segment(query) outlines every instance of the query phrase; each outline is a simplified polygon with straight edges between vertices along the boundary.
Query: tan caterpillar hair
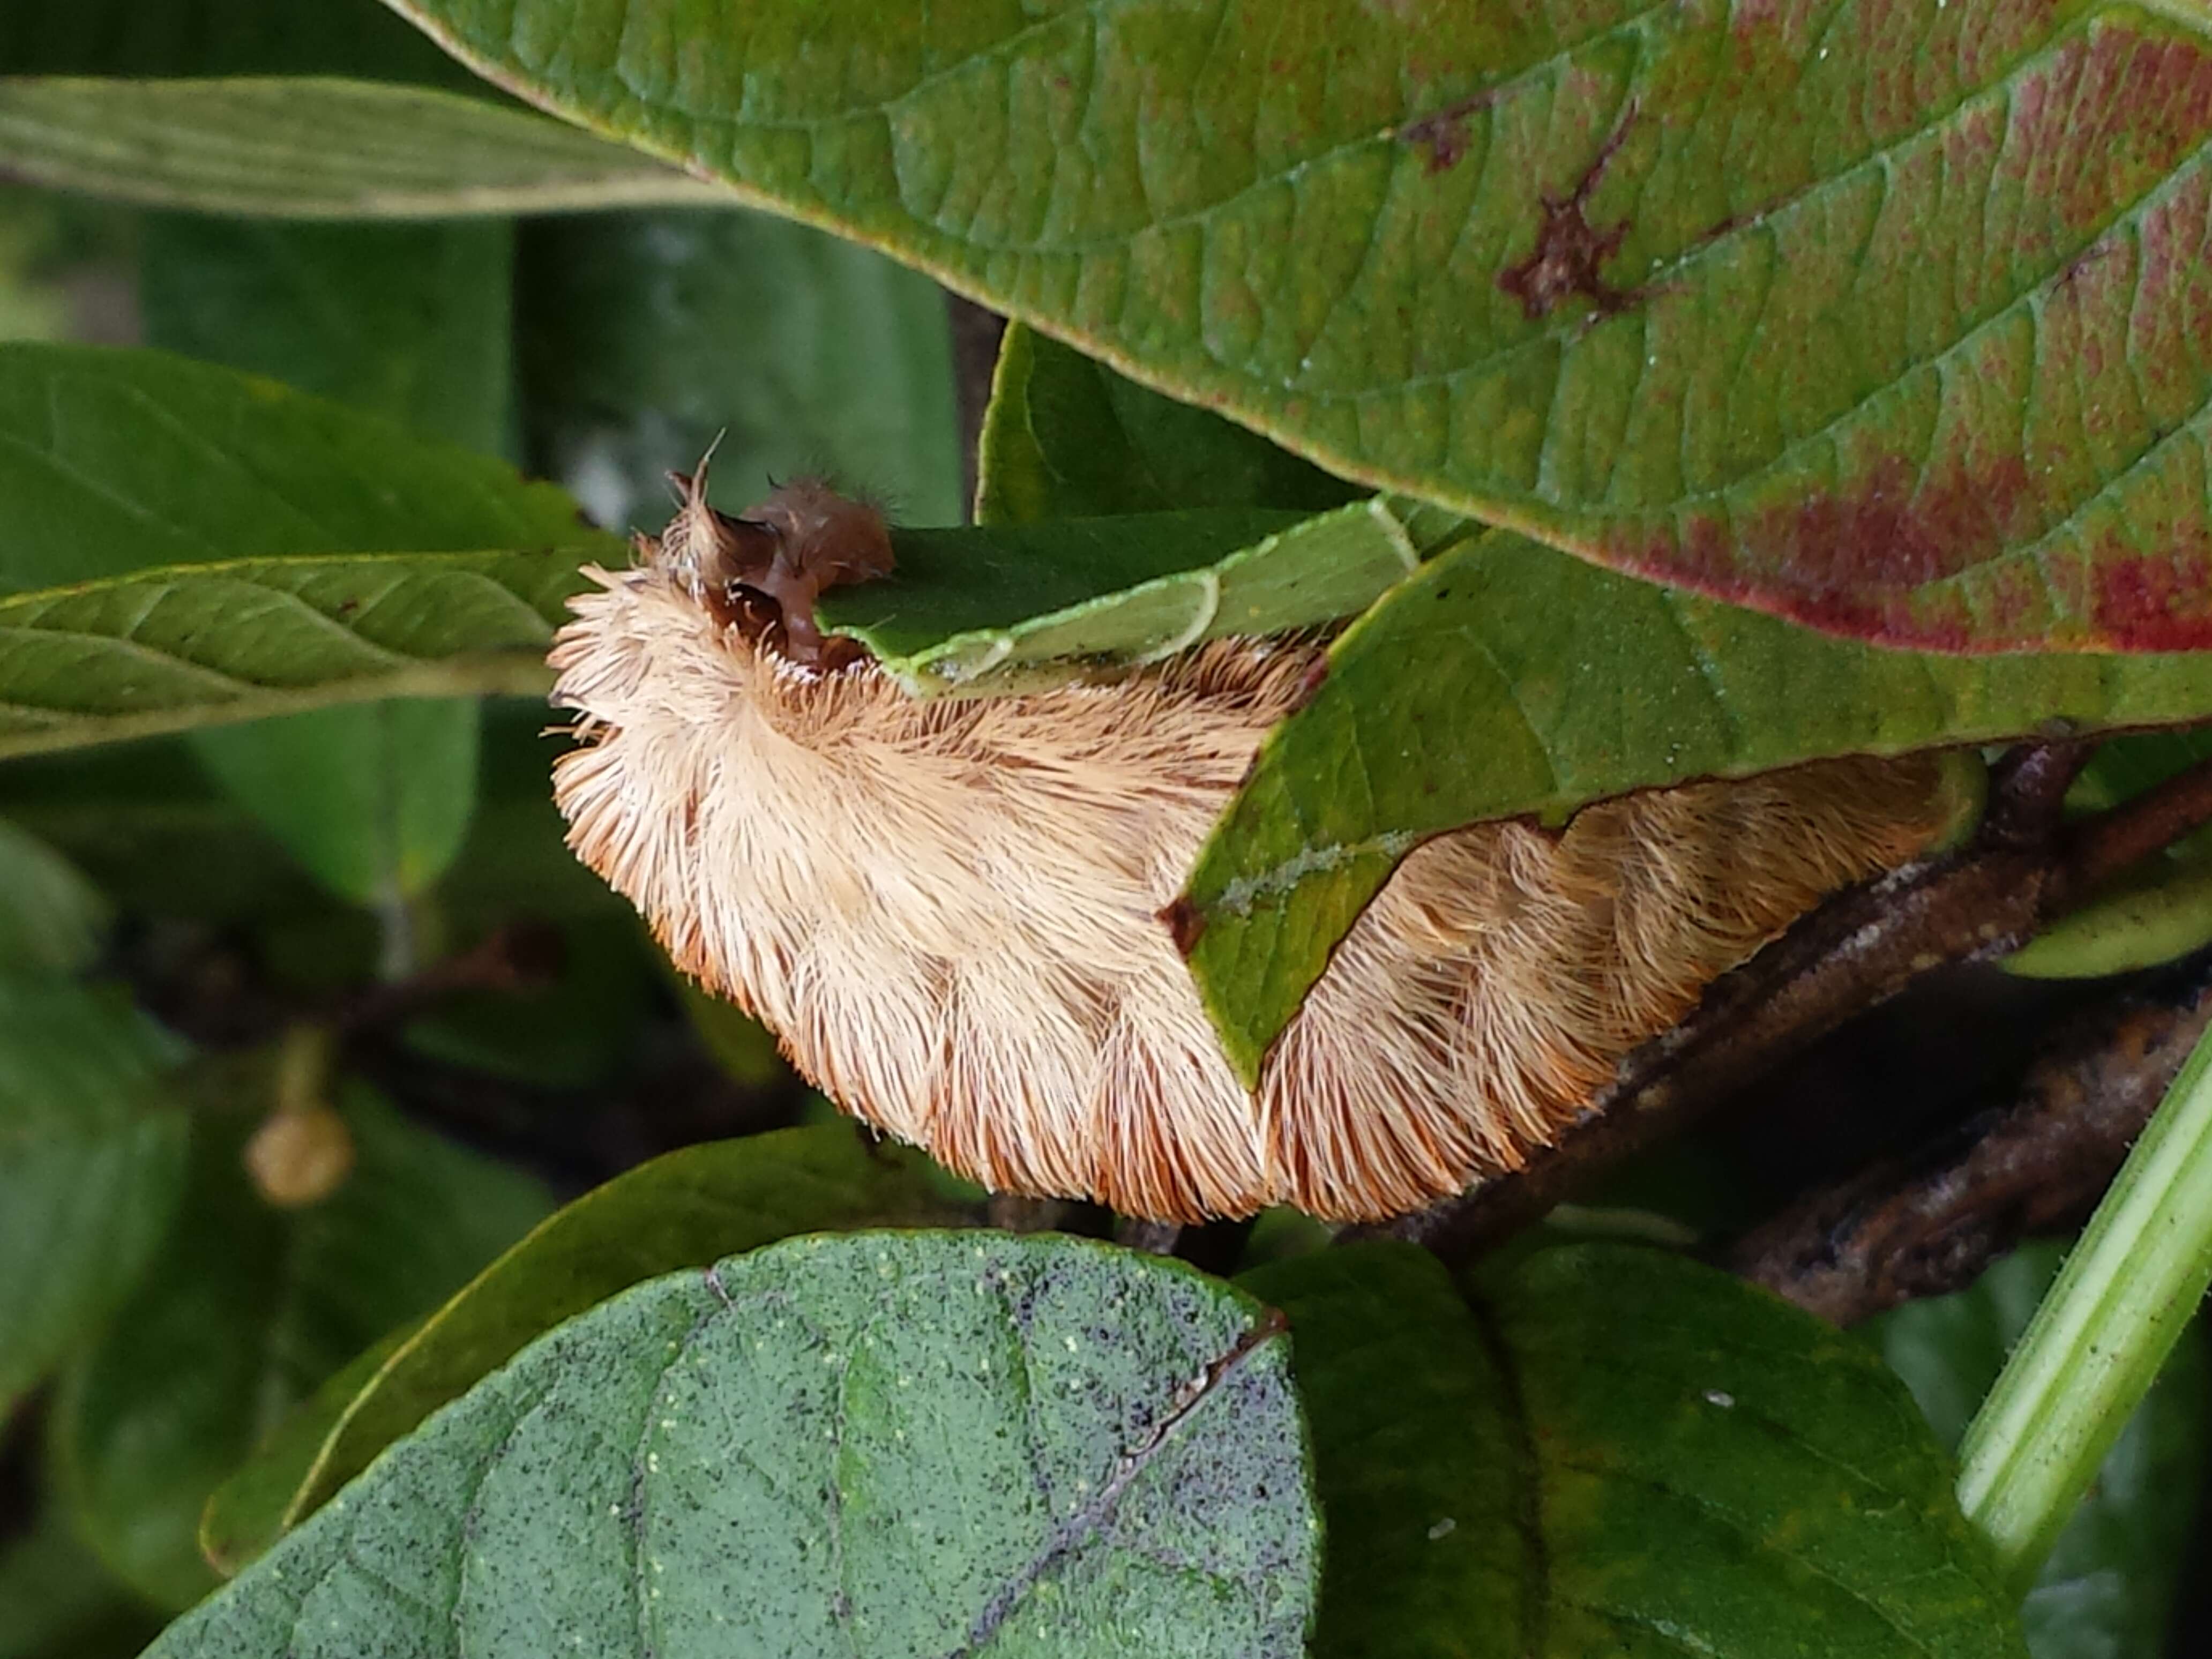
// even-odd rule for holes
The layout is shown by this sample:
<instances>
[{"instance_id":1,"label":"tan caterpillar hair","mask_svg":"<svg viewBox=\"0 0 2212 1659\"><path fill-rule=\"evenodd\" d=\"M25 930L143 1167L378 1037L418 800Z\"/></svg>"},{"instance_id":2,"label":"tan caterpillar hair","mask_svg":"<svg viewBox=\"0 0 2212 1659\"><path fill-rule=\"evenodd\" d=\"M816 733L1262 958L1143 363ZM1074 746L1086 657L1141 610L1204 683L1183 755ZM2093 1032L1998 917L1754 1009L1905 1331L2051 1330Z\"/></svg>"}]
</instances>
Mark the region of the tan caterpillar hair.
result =
<instances>
[{"instance_id":1,"label":"tan caterpillar hair","mask_svg":"<svg viewBox=\"0 0 2212 1659\"><path fill-rule=\"evenodd\" d=\"M641 910L680 967L763 1020L800 1072L848 1109L997 1191L1096 1198L1129 1215L1184 1221L1289 1202L1326 1218L1370 1219L1405 1212L1516 1165L1583 1109L1628 1050L1678 1020L1707 984L1835 888L1905 861L1946 826L1948 802L1937 759L1840 759L1750 780L1650 792L1589 806L1561 834L1504 821L1436 837L1412 854L1350 933L1249 1093L1232 1074L1160 915L1271 726L1293 708L1319 647L1218 641L1130 677L985 700L915 702L865 657L823 672L793 662L763 615L665 562L649 538L641 568L592 576L550 657L585 744L558 763L555 792L579 855Z\"/></svg>"}]
</instances>

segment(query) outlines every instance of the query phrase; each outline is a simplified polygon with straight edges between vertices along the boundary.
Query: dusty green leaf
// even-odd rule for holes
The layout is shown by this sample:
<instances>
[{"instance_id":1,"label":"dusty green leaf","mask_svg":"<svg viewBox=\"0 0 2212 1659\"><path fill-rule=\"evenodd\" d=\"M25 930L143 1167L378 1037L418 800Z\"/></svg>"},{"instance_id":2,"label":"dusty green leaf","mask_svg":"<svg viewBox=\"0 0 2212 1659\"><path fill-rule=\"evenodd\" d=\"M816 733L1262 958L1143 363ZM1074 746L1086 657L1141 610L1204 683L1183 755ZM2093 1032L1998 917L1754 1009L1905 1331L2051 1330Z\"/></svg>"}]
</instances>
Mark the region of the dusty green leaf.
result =
<instances>
[{"instance_id":1,"label":"dusty green leaf","mask_svg":"<svg viewBox=\"0 0 2212 1659\"><path fill-rule=\"evenodd\" d=\"M192 1186L153 1268L95 1346L66 1371L48 1423L59 1486L82 1530L111 1568L143 1595L173 1609L191 1605L217 1581L197 1548L198 1518L210 1495L291 1406L384 1333L434 1304L544 1213L547 1200L535 1181L430 1135L357 1086L342 1102L356 1159L347 1182L322 1203L294 1212L272 1210L253 1192L240 1162L240 1133L204 1133L196 1139Z\"/></svg>"},{"instance_id":2,"label":"dusty green leaf","mask_svg":"<svg viewBox=\"0 0 2212 1659\"><path fill-rule=\"evenodd\" d=\"M1053 1236L954 1233L804 1238L641 1285L546 1336L381 1459L366 1477L155 1644L153 1656L288 1654L310 1636L326 1651L373 1643L421 1654L583 1652L680 1658L734 1652L1054 1655L1097 1649L1241 1659L1302 1652L1320 1543L1285 1345L1249 1299L1175 1262Z\"/></svg>"},{"instance_id":3,"label":"dusty green leaf","mask_svg":"<svg viewBox=\"0 0 2212 1659\"><path fill-rule=\"evenodd\" d=\"M154 1256L182 1188L190 1122L165 1076L181 1058L181 1046L115 993L91 990L40 972L0 974L0 1414L116 1309Z\"/></svg>"},{"instance_id":4,"label":"dusty green leaf","mask_svg":"<svg viewBox=\"0 0 2212 1659\"><path fill-rule=\"evenodd\" d=\"M800 1232L945 1218L946 1207L930 1188L925 1159L902 1149L867 1144L852 1124L843 1123L690 1146L643 1164L567 1206L479 1275L396 1350L345 1406L282 1507L240 1528L258 1547L313 1511L387 1446L469 1389L547 1329L641 1280Z\"/></svg>"},{"instance_id":5,"label":"dusty green leaf","mask_svg":"<svg viewBox=\"0 0 2212 1659\"><path fill-rule=\"evenodd\" d=\"M568 595L581 587L574 550L542 552L276 558L162 568L62 588L0 598L0 756L32 753L364 700L497 691L542 695L551 682L542 659Z\"/></svg>"},{"instance_id":6,"label":"dusty green leaf","mask_svg":"<svg viewBox=\"0 0 2212 1659\"><path fill-rule=\"evenodd\" d=\"M87 968L95 954L112 915L106 897L63 854L17 825L0 818L0 973L71 975Z\"/></svg>"},{"instance_id":7,"label":"dusty green leaf","mask_svg":"<svg viewBox=\"0 0 2212 1659\"><path fill-rule=\"evenodd\" d=\"M1779 619L1614 575L1506 532L1492 532L1436 557L1339 636L1320 690L1267 741L1254 773L1202 851L1186 891L1203 928L1190 962L1232 1057L1249 1076L1327 963L1328 951L1413 845L1462 823L1527 813L1555 822L1589 800L1700 777L1739 776L1814 757L1994 741L2062 719L2087 732L2212 716L2212 656L2046 653L1961 658L1887 651L1816 635Z\"/></svg>"},{"instance_id":8,"label":"dusty green leaf","mask_svg":"<svg viewBox=\"0 0 2212 1659\"><path fill-rule=\"evenodd\" d=\"M1316 1656L1391 1655L1394 1659L1560 1659L1591 1654L1762 1659L1782 1650L1809 1659L2021 1655L2018 1623L1985 1547L1956 1509L1951 1466L1893 1376L1863 1346L1727 1275L1655 1249L1583 1244L1523 1252L1455 1289L1433 1260L1406 1245L1368 1244L1309 1255L1245 1276L1239 1283L1283 1308L1291 1325L1294 1368L1310 1420L1317 1486L1330 1528Z\"/></svg>"},{"instance_id":9,"label":"dusty green leaf","mask_svg":"<svg viewBox=\"0 0 2212 1659\"><path fill-rule=\"evenodd\" d=\"M392 0L467 63L538 103L735 185L758 200L879 246L1163 389L1233 416L1345 477L1428 497L1603 561L1856 635L1948 647L2098 643L2148 651L2212 644L2212 528L2203 489L2212 377L2197 319L2212 295L2212 266L2198 256L2212 200L2212 25L2200 8L2094 0L1829 0L1790 9L1553 0L1520 9L1328 0L1277 12L1153 0L1034 8L997 0L895 6L775 0L715 21L683 0Z\"/></svg>"},{"instance_id":10,"label":"dusty green leaf","mask_svg":"<svg viewBox=\"0 0 2212 1659\"><path fill-rule=\"evenodd\" d=\"M643 205L726 204L731 192L637 152L541 117L434 88L325 76L162 80L0 76L0 173L37 184L155 206L286 219L392 219L533 213Z\"/></svg>"},{"instance_id":11,"label":"dusty green leaf","mask_svg":"<svg viewBox=\"0 0 2212 1659\"><path fill-rule=\"evenodd\" d=\"M1205 507L1257 507L1321 513L1365 493L1218 415L1153 392L1018 321L1005 330L980 443L976 519L983 523L1014 523Z\"/></svg>"},{"instance_id":12,"label":"dusty green leaf","mask_svg":"<svg viewBox=\"0 0 2212 1659\"><path fill-rule=\"evenodd\" d=\"M691 471L710 446L721 505L738 511L766 495L769 480L815 472L884 502L898 523L945 526L961 520L960 465L945 298L938 286L874 252L801 226L751 212L661 211L542 219L520 227L517 307L524 414L533 465L567 484L603 524L658 532L672 511L667 471Z\"/></svg>"},{"instance_id":13,"label":"dusty green leaf","mask_svg":"<svg viewBox=\"0 0 2212 1659\"><path fill-rule=\"evenodd\" d=\"M210 1493L199 1517L197 1540L202 1556L221 1576L232 1577L275 1541L291 1499L319 1455L323 1442L353 1400L374 1376L389 1358L422 1327L419 1320L395 1328L326 1378L264 1435L245 1462Z\"/></svg>"},{"instance_id":14,"label":"dusty green leaf","mask_svg":"<svg viewBox=\"0 0 2212 1659\"><path fill-rule=\"evenodd\" d=\"M2205 1454L2212 1441L2212 1408L2202 1331L2183 1340L2114 1446L2021 1605L2029 1649L2035 1659L2091 1659L2163 1652L2203 1496ZM1914 1394L1940 1440L1954 1447L2057 1273L2065 1247L2046 1242L2026 1245L1993 1267L1967 1291L1907 1304L1873 1322L1867 1330Z\"/></svg>"}]
</instances>

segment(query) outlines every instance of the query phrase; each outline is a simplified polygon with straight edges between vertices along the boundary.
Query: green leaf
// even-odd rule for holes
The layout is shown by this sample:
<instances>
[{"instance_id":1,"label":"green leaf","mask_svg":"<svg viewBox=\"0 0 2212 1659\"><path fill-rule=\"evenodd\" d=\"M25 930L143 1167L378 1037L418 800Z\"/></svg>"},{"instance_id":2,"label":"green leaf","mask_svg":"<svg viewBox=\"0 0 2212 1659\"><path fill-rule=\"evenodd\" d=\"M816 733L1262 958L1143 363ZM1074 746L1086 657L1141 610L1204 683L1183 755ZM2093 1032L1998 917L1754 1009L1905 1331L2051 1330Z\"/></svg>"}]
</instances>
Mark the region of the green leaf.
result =
<instances>
[{"instance_id":1,"label":"green leaf","mask_svg":"<svg viewBox=\"0 0 2212 1659\"><path fill-rule=\"evenodd\" d=\"M550 684L542 658L568 595L581 588L578 559L604 553L599 549L518 553L276 558L167 568L0 599L0 756L27 754L372 699L495 691L541 695Z\"/></svg>"},{"instance_id":2,"label":"green leaf","mask_svg":"<svg viewBox=\"0 0 2212 1659\"><path fill-rule=\"evenodd\" d=\"M1524 1531L1529 1502L1525 1425L1512 1421L1504 1371L1444 1269L1433 1257L1408 1245L1359 1243L1294 1258L1241 1275L1238 1284L1283 1310L1291 1326L1294 1373L1313 1436L1316 1486L1329 1528L1314 1656L1390 1655L1395 1659L1551 1651L1536 1642L1516 1643L1515 1632L1550 1587L1534 1583L1543 1543Z\"/></svg>"},{"instance_id":3,"label":"green leaf","mask_svg":"<svg viewBox=\"0 0 2212 1659\"><path fill-rule=\"evenodd\" d=\"M1311 1419L1316 1481L1331 1531L1315 1654L1553 1659L1583 1654L1753 1656L1929 1656L1930 1659L2021 1654L2018 1624L1985 1547L1957 1511L1949 1464L1896 1379L1863 1345L1720 1273L1656 1250L1611 1244L1553 1247L1500 1260L1455 1292L1439 1266L1410 1246L1377 1243L1319 1252L1249 1274L1239 1283L1281 1305L1291 1323L1296 1375Z\"/></svg>"},{"instance_id":4,"label":"green leaf","mask_svg":"<svg viewBox=\"0 0 2212 1659\"><path fill-rule=\"evenodd\" d=\"M2124 873L2094 900L2041 930L2025 947L2002 960L2006 971L2029 978L2095 978L2125 973L2174 961L2212 943L2212 859L2203 851L2169 850Z\"/></svg>"},{"instance_id":5,"label":"green leaf","mask_svg":"<svg viewBox=\"0 0 2212 1659\"><path fill-rule=\"evenodd\" d=\"M422 1131L357 1085L343 1102L357 1159L349 1178L330 1199L301 1212L278 1212L258 1198L240 1164L236 1135L204 1134L196 1150L192 1187L155 1273L118 1314L101 1342L66 1372L48 1424L59 1481L80 1527L109 1565L143 1595L174 1609L194 1602L216 1581L197 1550L198 1520L210 1494L290 1406L387 1329L424 1311L544 1213L546 1200L535 1182Z\"/></svg>"},{"instance_id":6,"label":"green leaf","mask_svg":"<svg viewBox=\"0 0 2212 1659\"><path fill-rule=\"evenodd\" d=\"M71 1531L59 1510L48 1506L31 1530L0 1541L0 1659L116 1659L140 1650L159 1632L161 1621L113 1579Z\"/></svg>"},{"instance_id":7,"label":"green leaf","mask_svg":"<svg viewBox=\"0 0 2212 1659\"><path fill-rule=\"evenodd\" d=\"M357 911L337 912L258 823L211 786L197 758L177 738L155 738L16 759L0 769L0 810L75 862L126 911L263 928L306 921L315 927L350 927L362 945L357 971L376 960L376 930ZM561 746L545 735L545 708L514 697L485 704L478 809L461 854L438 890L437 903L454 927L465 931L496 926L520 913L549 919L592 916L635 919L635 911L570 854L546 784L547 763Z\"/></svg>"},{"instance_id":8,"label":"green leaf","mask_svg":"<svg viewBox=\"0 0 2212 1659\"><path fill-rule=\"evenodd\" d=\"M637 153L542 118L434 88L327 77L145 80L16 76L0 78L0 171L27 181L137 204L269 217L392 219L559 211L659 204L703 205L727 203L731 192Z\"/></svg>"},{"instance_id":9,"label":"green leaf","mask_svg":"<svg viewBox=\"0 0 2212 1659\"><path fill-rule=\"evenodd\" d=\"M230 795L254 812L319 880L333 891L360 904L388 907L422 893L446 871L464 842L473 811L478 731L474 704L448 701L386 700L192 733L201 761Z\"/></svg>"},{"instance_id":10,"label":"green leaf","mask_svg":"<svg viewBox=\"0 0 2212 1659\"><path fill-rule=\"evenodd\" d=\"M380 1461L364 1480L156 1643L152 1656L283 1654L312 1636L327 1651L373 1644L416 1652L653 1654L670 1659L736 1651L1046 1655L1116 1650L1222 1658L1302 1652L1319 1546L1285 1346L1251 1300L1176 1263L1066 1237L951 1233L801 1239L643 1285L545 1337Z\"/></svg>"},{"instance_id":11,"label":"green leaf","mask_svg":"<svg viewBox=\"0 0 2212 1659\"><path fill-rule=\"evenodd\" d=\"M2212 644L2212 531L2202 491L2212 361L2197 343L2212 269L2197 256L2212 186L2212 59L2202 9L2108 0L1841 0L1794 10L1548 3L1515 9L1315 0L1287 29L1271 11L1157 3L1038 9L989 0L896 6L773 0L719 27L681 0L392 0L466 63L545 107L731 182L781 210L875 245L1165 391L1218 410L1349 478L1419 495L1604 561L1858 635L1960 648L2065 644L2158 651Z\"/></svg>"},{"instance_id":12,"label":"green leaf","mask_svg":"<svg viewBox=\"0 0 2212 1659\"><path fill-rule=\"evenodd\" d=\"M944 1218L946 1206L932 1193L925 1159L904 1149L868 1145L849 1122L686 1147L641 1165L567 1206L479 1275L396 1350L344 1408L282 1509L238 1524L247 1550L258 1548L314 1510L392 1443L505 1363L540 1334L641 1280L801 1232Z\"/></svg>"},{"instance_id":13,"label":"green leaf","mask_svg":"<svg viewBox=\"0 0 2212 1659\"><path fill-rule=\"evenodd\" d=\"M960 463L945 299L936 285L876 254L806 228L754 213L685 211L544 219L521 227L517 305L523 404L533 463L568 486L603 524L658 531L671 509L666 471L691 471L711 445L724 505L739 510L766 494L769 478L824 472L848 490L884 501L899 522L939 526L961 520Z\"/></svg>"},{"instance_id":14,"label":"green leaf","mask_svg":"<svg viewBox=\"0 0 2212 1659\"><path fill-rule=\"evenodd\" d=\"M824 624L859 637L909 690L922 696L950 690L1010 689L1079 659L1148 661L1216 637L1285 632L1354 615L1463 530L1459 520L1379 498L1311 518L1243 508L896 533L896 572L891 578L825 593L817 610Z\"/></svg>"},{"instance_id":15,"label":"green leaf","mask_svg":"<svg viewBox=\"0 0 2212 1659\"><path fill-rule=\"evenodd\" d=\"M2063 916L2001 963L2007 971L2029 977L2100 977L2175 960L2212 941L2212 836L2200 830L2122 874L2094 899ZM2067 796L2069 812L2100 811L2150 788L2212 754L2212 731L2202 729L2130 733L2101 744Z\"/></svg>"},{"instance_id":16,"label":"green leaf","mask_svg":"<svg viewBox=\"0 0 2212 1659\"><path fill-rule=\"evenodd\" d=\"M1005 331L980 443L976 519L982 523L1027 523L1063 519L1205 507L1263 507L1316 513L1346 504L1364 492L1218 416L1150 391L1017 321Z\"/></svg>"},{"instance_id":17,"label":"green leaf","mask_svg":"<svg viewBox=\"0 0 2212 1659\"><path fill-rule=\"evenodd\" d=\"M141 239L139 287L148 343L192 358L281 380L297 390L391 418L418 434L489 455L507 446L514 399L512 337L513 228L506 222L305 225L158 214L147 216Z\"/></svg>"},{"instance_id":18,"label":"green leaf","mask_svg":"<svg viewBox=\"0 0 2212 1659\"><path fill-rule=\"evenodd\" d=\"M232 1577L275 1541L292 1498L313 1467L325 1438L351 1402L394 1352L422 1328L418 1319L390 1332L330 1376L279 1421L254 1448L251 1455L210 1494L199 1518L197 1540L202 1556L221 1576Z\"/></svg>"},{"instance_id":19,"label":"green leaf","mask_svg":"<svg viewBox=\"0 0 2212 1659\"><path fill-rule=\"evenodd\" d=\"M201 359L280 379L298 389L399 420L416 432L487 453L502 447L511 420L512 228L505 223L423 226L279 226L165 215L153 217L142 240L141 299L149 342ZM477 713L474 702L453 700L315 710L238 730L194 733L192 741L214 777L270 827L310 872L343 897L388 909L422 892L457 854L475 803Z\"/></svg>"},{"instance_id":20,"label":"green leaf","mask_svg":"<svg viewBox=\"0 0 2212 1659\"><path fill-rule=\"evenodd\" d=\"M1505 532L1493 532L1450 549L1391 592L1334 642L1326 682L1263 746L1256 769L1200 854L1186 893L1204 927L1190 962L1231 1054L1249 1076L1326 964L1329 951L1407 851L1425 836L1468 823L1527 813L1556 821L1589 800L1700 777L1736 777L1814 757L1996 741L2063 719L2085 732L2190 720L2212 714L2212 656L2103 657L2064 653L1956 658L1885 651L1824 637L1763 615L1613 575Z\"/></svg>"},{"instance_id":21,"label":"green leaf","mask_svg":"<svg viewBox=\"0 0 2212 1659\"><path fill-rule=\"evenodd\" d=\"M67 860L39 838L11 823L0 818L0 973L29 972L70 975L88 967L96 952L111 916L106 898Z\"/></svg>"},{"instance_id":22,"label":"green leaf","mask_svg":"<svg viewBox=\"0 0 2212 1659\"><path fill-rule=\"evenodd\" d=\"M181 1058L179 1044L120 996L38 975L0 975L0 1415L118 1305L150 1261L178 1201L183 1182L190 1122L163 1076Z\"/></svg>"},{"instance_id":23,"label":"green leaf","mask_svg":"<svg viewBox=\"0 0 2212 1659\"><path fill-rule=\"evenodd\" d=\"M391 422L250 376L149 351L17 343L0 346L0 592L19 592L164 567L283 556L566 548L619 563L628 556L620 542L579 525L574 501L554 486L525 483L506 465L412 435Z\"/></svg>"},{"instance_id":24,"label":"green leaf","mask_svg":"<svg viewBox=\"0 0 2212 1659\"><path fill-rule=\"evenodd\" d=\"M2030 1651L2038 1659L2097 1659L2106 1655L2161 1653L2191 1541L2212 1421L2206 1353L2201 1333L2182 1341L2119 1437L2021 1606ZM2053 1242L2027 1244L1990 1269L1969 1291L1905 1304L1864 1328L1913 1392L1939 1438L1954 1447L2057 1273L2065 1248Z\"/></svg>"},{"instance_id":25,"label":"green leaf","mask_svg":"<svg viewBox=\"0 0 2212 1659\"><path fill-rule=\"evenodd\" d=\"M619 917L635 927L637 913L575 857L565 843L567 825L553 803L547 781L550 765L570 744L550 732L544 706L506 698L483 706L480 803L468 840L441 886L438 901L454 927L487 928L512 920L519 913L552 921Z\"/></svg>"},{"instance_id":26,"label":"green leaf","mask_svg":"<svg viewBox=\"0 0 2212 1659\"><path fill-rule=\"evenodd\" d=\"M0 809L81 869L125 912L230 922L268 914L329 908L324 896L258 823L216 791L181 739L155 739L11 760L0 769Z\"/></svg>"}]
</instances>

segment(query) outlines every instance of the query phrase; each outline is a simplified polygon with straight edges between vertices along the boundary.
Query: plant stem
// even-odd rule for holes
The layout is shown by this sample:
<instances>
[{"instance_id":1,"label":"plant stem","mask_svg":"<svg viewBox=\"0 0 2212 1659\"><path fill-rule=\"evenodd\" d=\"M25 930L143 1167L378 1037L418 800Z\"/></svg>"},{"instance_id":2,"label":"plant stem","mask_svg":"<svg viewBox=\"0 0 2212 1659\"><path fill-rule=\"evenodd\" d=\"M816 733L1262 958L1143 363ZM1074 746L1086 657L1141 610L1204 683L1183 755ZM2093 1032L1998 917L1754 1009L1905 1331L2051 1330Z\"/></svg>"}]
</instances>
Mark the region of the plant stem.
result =
<instances>
[{"instance_id":1,"label":"plant stem","mask_svg":"<svg viewBox=\"0 0 2212 1659\"><path fill-rule=\"evenodd\" d=\"M2024 1592L2212 1282L2212 1031L2196 1045L1966 1431L1960 1448L1960 1499L1966 1514L1990 1537L2011 1581Z\"/></svg>"}]
</instances>

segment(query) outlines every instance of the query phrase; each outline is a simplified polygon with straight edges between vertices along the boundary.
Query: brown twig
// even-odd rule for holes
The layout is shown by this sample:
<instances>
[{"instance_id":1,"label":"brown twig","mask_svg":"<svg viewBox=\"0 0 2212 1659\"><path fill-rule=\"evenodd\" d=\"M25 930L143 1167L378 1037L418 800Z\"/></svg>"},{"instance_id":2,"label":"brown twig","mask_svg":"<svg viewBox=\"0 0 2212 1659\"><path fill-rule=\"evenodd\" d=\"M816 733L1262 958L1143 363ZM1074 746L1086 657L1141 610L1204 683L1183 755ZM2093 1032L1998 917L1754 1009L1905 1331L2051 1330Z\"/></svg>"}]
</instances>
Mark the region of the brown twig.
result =
<instances>
[{"instance_id":1,"label":"brown twig","mask_svg":"<svg viewBox=\"0 0 2212 1659\"><path fill-rule=\"evenodd\" d=\"M2058 826L2055 807L2083 758L2079 744L2032 744L1993 769L1991 805L1973 844L1959 853L1914 865L1838 895L1708 990L1699 1006L1676 1027L1632 1052L1585 1115L1516 1173L1377 1229L1347 1229L1346 1238L1379 1231L1419 1242L1451 1260L1463 1259L1527 1226L1601 1172L1682 1128L1728 1095L1844 1021L1893 995L1921 974L1947 963L2007 955L2130 863L2212 818L2212 762L2201 763L2154 790L2074 826Z\"/></svg>"},{"instance_id":2,"label":"brown twig","mask_svg":"<svg viewBox=\"0 0 2212 1659\"><path fill-rule=\"evenodd\" d=\"M2086 1211L2107 1183L2212 1017L2212 975L2200 965L2153 988L2109 1000L2069 1023L2042 1049L2010 1107L1983 1114L1911 1158L1887 1160L1841 1183L1811 1193L1737 1242L1725 1257L1729 1268L1838 1325L1850 1325L1906 1301L1962 1288L2023 1237L2065 1224Z\"/></svg>"},{"instance_id":3,"label":"brown twig","mask_svg":"<svg viewBox=\"0 0 2212 1659\"><path fill-rule=\"evenodd\" d=\"M447 957L403 979L348 993L329 1012L327 1022L343 1037L394 1026L453 994L474 990L514 994L544 988L556 981L563 966L564 945L559 932L547 925L524 921L502 925L469 950Z\"/></svg>"}]
</instances>

